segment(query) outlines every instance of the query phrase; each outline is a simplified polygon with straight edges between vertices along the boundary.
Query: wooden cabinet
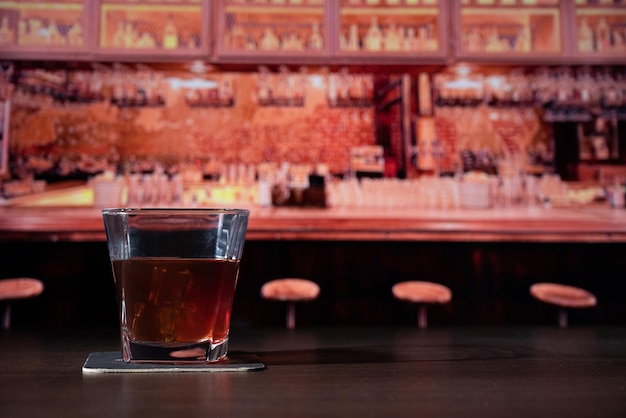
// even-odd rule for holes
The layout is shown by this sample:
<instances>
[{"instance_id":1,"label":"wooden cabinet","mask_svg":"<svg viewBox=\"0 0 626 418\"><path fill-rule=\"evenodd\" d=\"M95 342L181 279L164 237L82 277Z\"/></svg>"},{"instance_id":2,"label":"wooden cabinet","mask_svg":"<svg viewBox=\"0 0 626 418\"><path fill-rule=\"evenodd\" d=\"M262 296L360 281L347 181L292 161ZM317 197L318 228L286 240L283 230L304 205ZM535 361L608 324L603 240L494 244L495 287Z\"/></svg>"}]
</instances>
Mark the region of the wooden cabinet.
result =
<instances>
[{"instance_id":1,"label":"wooden cabinet","mask_svg":"<svg viewBox=\"0 0 626 418\"><path fill-rule=\"evenodd\" d=\"M458 28L455 41L456 45L455 55L460 59L490 62L518 62L529 63L545 61L553 61L566 56L565 32L562 24L565 8L560 0L459 0L453 12L453 27Z\"/></svg>"},{"instance_id":2,"label":"wooden cabinet","mask_svg":"<svg viewBox=\"0 0 626 418\"><path fill-rule=\"evenodd\" d=\"M163 60L205 56L209 53L210 33L210 9L208 0L142 0L138 1L120 0L98 0L95 12L97 19L94 54L95 58L105 58L113 56L117 59L133 60L144 59Z\"/></svg>"},{"instance_id":3,"label":"wooden cabinet","mask_svg":"<svg viewBox=\"0 0 626 418\"><path fill-rule=\"evenodd\" d=\"M626 63L626 5L623 1L605 0L576 0L572 10L571 22L574 56L577 61L583 61L587 63Z\"/></svg>"},{"instance_id":4,"label":"wooden cabinet","mask_svg":"<svg viewBox=\"0 0 626 418\"><path fill-rule=\"evenodd\" d=\"M285 62L322 61L328 59L329 43L328 0L223 0L218 2L216 23L217 31L215 53L218 60L231 61L257 62L262 61L269 62L276 61Z\"/></svg>"},{"instance_id":5,"label":"wooden cabinet","mask_svg":"<svg viewBox=\"0 0 626 418\"><path fill-rule=\"evenodd\" d=\"M338 7L336 11L336 32L333 38L333 50L337 56L362 61L376 61L382 63L393 61L403 61L417 63L428 61L442 61L447 55L447 2L438 0L338 0Z\"/></svg>"},{"instance_id":6,"label":"wooden cabinet","mask_svg":"<svg viewBox=\"0 0 626 418\"><path fill-rule=\"evenodd\" d=\"M491 64L626 64L626 3L622 0L0 0L0 54L3 59L123 61L176 61L195 59L219 63L274 64L444 64L451 61L469 61Z\"/></svg>"},{"instance_id":7,"label":"wooden cabinet","mask_svg":"<svg viewBox=\"0 0 626 418\"><path fill-rule=\"evenodd\" d=\"M71 59L83 56L87 53L89 45L88 22L88 10L87 3L82 0L57 0L51 1L15 0L13 1L0 1L0 53L3 58L59 58Z\"/></svg>"}]
</instances>

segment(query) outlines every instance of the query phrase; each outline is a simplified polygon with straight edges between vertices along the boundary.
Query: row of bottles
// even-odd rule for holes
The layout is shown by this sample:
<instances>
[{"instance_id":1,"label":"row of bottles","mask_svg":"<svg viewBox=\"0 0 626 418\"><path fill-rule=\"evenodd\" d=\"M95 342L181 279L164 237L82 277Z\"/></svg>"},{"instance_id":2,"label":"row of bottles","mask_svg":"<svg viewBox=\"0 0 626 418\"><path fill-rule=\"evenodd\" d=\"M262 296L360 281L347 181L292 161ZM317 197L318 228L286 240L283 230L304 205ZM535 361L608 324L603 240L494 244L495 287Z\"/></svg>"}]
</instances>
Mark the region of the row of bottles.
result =
<instances>
[{"instance_id":1,"label":"row of bottles","mask_svg":"<svg viewBox=\"0 0 626 418\"><path fill-rule=\"evenodd\" d=\"M577 43L578 51L586 53L595 52L611 52L626 51L626 28L623 27L623 22L613 25L609 25L607 18L603 16L598 17L595 24L590 22L590 18L583 15L580 19Z\"/></svg>"}]
</instances>

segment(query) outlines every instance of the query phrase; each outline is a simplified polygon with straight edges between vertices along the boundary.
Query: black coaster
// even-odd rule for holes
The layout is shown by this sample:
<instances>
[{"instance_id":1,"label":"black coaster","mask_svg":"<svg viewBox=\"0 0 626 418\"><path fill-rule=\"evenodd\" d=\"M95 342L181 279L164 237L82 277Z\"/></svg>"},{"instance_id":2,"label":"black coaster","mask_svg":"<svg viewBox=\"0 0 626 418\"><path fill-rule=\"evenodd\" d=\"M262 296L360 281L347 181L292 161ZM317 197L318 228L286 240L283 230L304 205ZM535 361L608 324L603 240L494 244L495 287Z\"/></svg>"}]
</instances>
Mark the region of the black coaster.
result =
<instances>
[{"instance_id":1,"label":"black coaster","mask_svg":"<svg viewBox=\"0 0 626 418\"><path fill-rule=\"evenodd\" d=\"M190 364L135 363L127 363L123 361L121 352L96 352L90 354L86 360L81 371L86 374L121 373L168 373L191 372L234 372L260 370L266 367L258 358L256 354L252 353L236 352L229 352L226 360L214 363Z\"/></svg>"}]
</instances>

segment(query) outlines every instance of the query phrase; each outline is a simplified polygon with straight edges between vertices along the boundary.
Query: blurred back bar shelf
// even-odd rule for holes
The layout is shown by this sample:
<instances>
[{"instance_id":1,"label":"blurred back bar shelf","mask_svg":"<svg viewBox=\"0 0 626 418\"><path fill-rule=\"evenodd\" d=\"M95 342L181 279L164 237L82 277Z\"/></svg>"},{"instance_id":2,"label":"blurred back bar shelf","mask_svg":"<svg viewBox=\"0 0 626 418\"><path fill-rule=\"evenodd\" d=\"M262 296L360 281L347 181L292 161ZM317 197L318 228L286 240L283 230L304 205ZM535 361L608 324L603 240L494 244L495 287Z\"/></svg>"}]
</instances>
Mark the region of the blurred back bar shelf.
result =
<instances>
[{"instance_id":1,"label":"blurred back bar shelf","mask_svg":"<svg viewBox=\"0 0 626 418\"><path fill-rule=\"evenodd\" d=\"M256 187L264 175L270 187L281 182L292 188L308 188L310 174L333 180L346 180L363 175L350 158L358 147L377 147L375 176L410 180L423 176L445 177L461 182L460 176L475 171L501 178L483 178L487 182L502 182L505 174L537 199L532 177L555 173L565 181L595 181L604 194L616 176L622 185L626 160L626 69L622 66L497 67L460 64L427 71L419 67L403 74L352 71L349 66L334 70L301 69L294 71L283 65L276 71L264 65L255 72L214 71L203 64L96 63L68 68L57 63L42 67L24 61L4 63L2 85L6 133L3 141L5 197L16 197L6 191L12 180L45 180L51 182L78 177L85 179L107 171L119 176L162 174L171 179L177 173L190 182L197 177L227 183L244 183L247 188Z\"/></svg>"}]
</instances>

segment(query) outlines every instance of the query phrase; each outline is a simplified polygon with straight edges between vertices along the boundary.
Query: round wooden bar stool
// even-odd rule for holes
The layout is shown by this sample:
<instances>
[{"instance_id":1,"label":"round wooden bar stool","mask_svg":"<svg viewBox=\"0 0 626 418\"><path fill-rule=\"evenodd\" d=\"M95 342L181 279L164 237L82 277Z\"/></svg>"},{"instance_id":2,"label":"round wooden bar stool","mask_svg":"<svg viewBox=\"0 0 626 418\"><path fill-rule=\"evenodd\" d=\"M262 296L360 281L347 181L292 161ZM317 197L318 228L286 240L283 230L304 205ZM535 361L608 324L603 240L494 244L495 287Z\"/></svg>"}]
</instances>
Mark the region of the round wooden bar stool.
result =
<instances>
[{"instance_id":1,"label":"round wooden bar stool","mask_svg":"<svg viewBox=\"0 0 626 418\"><path fill-rule=\"evenodd\" d=\"M320 287L314 282L307 279L297 278L282 278L269 281L262 286L261 291L261 296L266 299L283 302L287 302L287 310L286 325L288 329L295 329L295 306L297 302L310 301L316 299L320 292Z\"/></svg>"},{"instance_id":2,"label":"round wooden bar stool","mask_svg":"<svg viewBox=\"0 0 626 418\"><path fill-rule=\"evenodd\" d=\"M418 324L419 328L427 328L427 305L432 304L444 304L449 302L452 297L452 293L449 288L441 284L425 281L406 281L395 284L392 288L392 294L396 299L413 303L418 304Z\"/></svg>"},{"instance_id":3,"label":"round wooden bar stool","mask_svg":"<svg viewBox=\"0 0 626 418\"><path fill-rule=\"evenodd\" d=\"M581 288L562 284L544 282L533 284L530 288L530 294L539 301L554 305L559 306L559 326L563 328L568 327L568 319L567 308L588 308L596 306L597 302L596 297L591 293Z\"/></svg>"},{"instance_id":4,"label":"round wooden bar stool","mask_svg":"<svg viewBox=\"0 0 626 418\"><path fill-rule=\"evenodd\" d=\"M11 278L7 279L0 279L0 301L5 303L5 307L3 315L2 324L3 329L7 330L10 328L11 314L11 302L15 300L29 298L37 296L42 293L44 288L43 284L40 280L31 278Z\"/></svg>"}]
</instances>

